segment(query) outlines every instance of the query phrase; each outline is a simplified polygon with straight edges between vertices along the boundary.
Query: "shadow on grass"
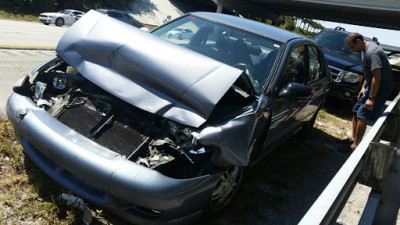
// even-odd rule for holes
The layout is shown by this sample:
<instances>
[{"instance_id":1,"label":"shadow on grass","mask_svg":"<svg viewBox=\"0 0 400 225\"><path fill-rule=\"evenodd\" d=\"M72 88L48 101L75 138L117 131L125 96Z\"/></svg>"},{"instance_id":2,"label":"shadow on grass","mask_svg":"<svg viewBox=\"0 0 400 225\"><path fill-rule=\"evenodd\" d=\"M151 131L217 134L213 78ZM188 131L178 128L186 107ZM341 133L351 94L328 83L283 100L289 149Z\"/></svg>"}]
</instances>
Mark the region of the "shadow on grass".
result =
<instances>
[{"instance_id":1,"label":"shadow on grass","mask_svg":"<svg viewBox=\"0 0 400 225\"><path fill-rule=\"evenodd\" d=\"M207 218L195 224L229 225L232 224L238 225L271 224L297 224L328 184L350 155L351 154L340 151L341 145L338 139L318 129L314 129L306 140L299 134L295 136L282 145L251 169L248 175L247 179L242 188L238 193L233 203L221 217L213 219Z\"/></svg>"},{"instance_id":2,"label":"shadow on grass","mask_svg":"<svg viewBox=\"0 0 400 225\"><path fill-rule=\"evenodd\" d=\"M204 1L194 0L190 1L180 0L170 0L171 4L173 5L182 12L185 13L197 11L203 11L216 12L217 7L216 4L210 1Z\"/></svg>"},{"instance_id":3,"label":"shadow on grass","mask_svg":"<svg viewBox=\"0 0 400 225\"><path fill-rule=\"evenodd\" d=\"M328 113L343 119L350 120L352 119L352 114L353 116L352 109L353 107L355 102L348 101L335 98L331 97L327 97L323 108L328 112Z\"/></svg>"},{"instance_id":4,"label":"shadow on grass","mask_svg":"<svg viewBox=\"0 0 400 225\"><path fill-rule=\"evenodd\" d=\"M131 12L138 15L143 15L148 14L155 15L154 11L159 11L159 10L156 5L149 0L138 0L136 1L135 1L130 4Z\"/></svg>"}]
</instances>

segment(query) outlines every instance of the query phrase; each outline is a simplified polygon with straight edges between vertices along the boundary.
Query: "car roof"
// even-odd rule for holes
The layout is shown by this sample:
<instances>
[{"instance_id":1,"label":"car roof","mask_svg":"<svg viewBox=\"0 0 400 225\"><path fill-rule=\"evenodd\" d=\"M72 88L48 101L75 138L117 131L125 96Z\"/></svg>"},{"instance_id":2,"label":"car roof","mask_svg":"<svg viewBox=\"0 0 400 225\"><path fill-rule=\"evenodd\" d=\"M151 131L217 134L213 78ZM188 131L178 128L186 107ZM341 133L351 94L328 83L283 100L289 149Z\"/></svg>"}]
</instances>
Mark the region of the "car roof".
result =
<instances>
[{"instance_id":1,"label":"car roof","mask_svg":"<svg viewBox=\"0 0 400 225\"><path fill-rule=\"evenodd\" d=\"M352 32L347 31L342 28L326 28L324 29L320 32L327 31L333 32L340 33L346 36L350 34ZM374 40L370 38L363 35L363 38L367 41L372 41L376 42Z\"/></svg>"},{"instance_id":2,"label":"car roof","mask_svg":"<svg viewBox=\"0 0 400 225\"><path fill-rule=\"evenodd\" d=\"M309 39L302 36L280 28L269 25L259 22L243 18L229 15L219 13L201 12L194 12L187 15L193 15L201 18L230 26L256 34L262 36L275 40L279 42L285 43L292 39Z\"/></svg>"}]
</instances>

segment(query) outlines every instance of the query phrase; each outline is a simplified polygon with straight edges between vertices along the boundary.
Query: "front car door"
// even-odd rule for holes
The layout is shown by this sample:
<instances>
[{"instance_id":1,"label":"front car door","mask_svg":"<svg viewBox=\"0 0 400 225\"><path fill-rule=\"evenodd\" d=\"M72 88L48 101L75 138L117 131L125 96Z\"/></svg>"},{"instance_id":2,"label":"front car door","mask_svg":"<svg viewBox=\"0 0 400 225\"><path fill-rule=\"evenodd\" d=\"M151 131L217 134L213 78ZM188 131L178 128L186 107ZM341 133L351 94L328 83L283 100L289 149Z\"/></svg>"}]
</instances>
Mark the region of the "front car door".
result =
<instances>
[{"instance_id":1,"label":"front car door","mask_svg":"<svg viewBox=\"0 0 400 225\"><path fill-rule=\"evenodd\" d=\"M281 98L278 96L280 91L290 83L298 83L306 85L308 81L308 74L309 70L308 66L309 64L307 55L307 48L305 44L300 43L289 48L285 53L286 57L283 67L277 75L276 75L272 85L272 93L271 122L267 137L264 143L264 147L269 146L266 150L267 152L275 148L291 136L288 132L289 131L295 132L303 120L302 116L299 117L299 113L301 113L307 104L307 99L301 99Z\"/></svg>"}]
</instances>

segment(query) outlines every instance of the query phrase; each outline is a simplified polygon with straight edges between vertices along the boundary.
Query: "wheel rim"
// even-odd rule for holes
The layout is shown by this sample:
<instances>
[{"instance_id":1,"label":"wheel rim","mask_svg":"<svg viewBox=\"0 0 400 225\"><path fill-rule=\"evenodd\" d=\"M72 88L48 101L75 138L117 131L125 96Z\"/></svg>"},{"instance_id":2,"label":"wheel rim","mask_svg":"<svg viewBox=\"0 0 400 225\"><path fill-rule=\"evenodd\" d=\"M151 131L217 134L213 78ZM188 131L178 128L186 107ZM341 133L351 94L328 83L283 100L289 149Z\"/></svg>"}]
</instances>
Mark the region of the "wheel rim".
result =
<instances>
[{"instance_id":1,"label":"wheel rim","mask_svg":"<svg viewBox=\"0 0 400 225\"><path fill-rule=\"evenodd\" d=\"M62 19L57 19L56 21L56 25L61 26L63 25Z\"/></svg>"},{"instance_id":2,"label":"wheel rim","mask_svg":"<svg viewBox=\"0 0 400 225\"><path fill-rule=\"evenodd\" d=\"M214 189L212 193L211 200L211 209L215 211L218 211L222 209L227 205L228 205L231 200L233 196L236 192L238 188L242 178L243 173L242 169L236 166L228 168L223 174L222 174L218 183Z\"/></svg>"}]
</instances>

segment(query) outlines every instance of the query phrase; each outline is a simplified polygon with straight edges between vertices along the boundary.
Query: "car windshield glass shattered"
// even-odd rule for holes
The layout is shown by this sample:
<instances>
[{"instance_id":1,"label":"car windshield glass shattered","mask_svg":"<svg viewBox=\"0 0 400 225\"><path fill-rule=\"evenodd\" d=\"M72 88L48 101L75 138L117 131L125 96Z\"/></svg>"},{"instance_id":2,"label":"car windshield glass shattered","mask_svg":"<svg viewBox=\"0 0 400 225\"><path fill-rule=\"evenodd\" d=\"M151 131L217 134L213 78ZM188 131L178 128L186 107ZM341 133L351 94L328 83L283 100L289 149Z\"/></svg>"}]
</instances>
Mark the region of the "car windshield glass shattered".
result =
<instances>
[{"instance_id":1,"label":"car windshield glass shattered","mask_svg":"<svg viewBox=\"0 0 400 225\"><path fill-rule=\"evenodd\" d=\"M219 61L242 70L247 74L253 85L256 92L260 94L270 74L277 57L277 54L281 46L279 42L241 30L192 16L187 16L172 22L152 32L153 34L179 45L190 49Z\"/></svg>"},{"instance_id":2,"label":"car windshield glass shattered","mask_svg":"<svg viewBox=\"0 0 400 225\"><path fill-rule=\"evenodd\" d=\"M337 53L340 54L345 55L356 61L357 63L361 63L362 62L361 55L360 53L356 53L347 48L345 41L346 36L345 34L331 31L324 31L317 34L313 37L317 44L322 47Z\"/></svg>"}]
</instances>

